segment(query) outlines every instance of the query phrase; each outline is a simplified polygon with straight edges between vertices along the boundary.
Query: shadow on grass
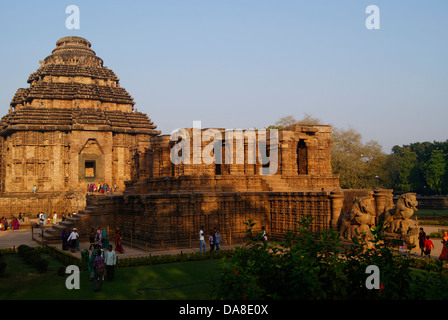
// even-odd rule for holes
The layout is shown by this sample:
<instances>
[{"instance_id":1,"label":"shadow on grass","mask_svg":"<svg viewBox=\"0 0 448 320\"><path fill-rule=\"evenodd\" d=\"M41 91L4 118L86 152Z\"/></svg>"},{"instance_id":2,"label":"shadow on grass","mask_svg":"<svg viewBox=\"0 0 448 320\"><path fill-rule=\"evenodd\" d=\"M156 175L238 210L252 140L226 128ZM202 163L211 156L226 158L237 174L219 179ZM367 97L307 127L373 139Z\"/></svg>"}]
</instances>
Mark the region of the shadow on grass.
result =
<instances>
[{"instance_id":1,"label":"shadow on grass","mask_svg":"<svg viewBox=\"0 0 448 320\"><path fill-rule=\"evenodd\" d=\"M220 260L209 260L146 266L119 268L115 270L115 281L104 281L102 292L93 292L93 282L89 280L89 271L80 272L80 289L68 290L65 285L67 276L58 276L57 271L62 265L50 257L42 256L50 262L47 273L40 274L33 268L25 264L18 255L5 255L1 258L7 263L6 275L0 280L0 300L63 300L67 299L84 300L204 300L211 299L213 279L218 276L220 265Z\"/></svg>"}]
</instances>

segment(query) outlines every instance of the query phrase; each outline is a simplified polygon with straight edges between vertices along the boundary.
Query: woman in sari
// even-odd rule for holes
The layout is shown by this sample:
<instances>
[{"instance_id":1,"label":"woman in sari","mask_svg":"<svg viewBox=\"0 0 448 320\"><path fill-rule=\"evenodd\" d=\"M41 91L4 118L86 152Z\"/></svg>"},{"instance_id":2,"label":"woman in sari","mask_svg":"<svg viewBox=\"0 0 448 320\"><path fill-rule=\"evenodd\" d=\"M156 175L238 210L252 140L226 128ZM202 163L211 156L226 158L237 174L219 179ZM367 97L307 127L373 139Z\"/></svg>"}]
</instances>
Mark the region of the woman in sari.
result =
<instances>
[{"instance_id":1,"label":"woman in sari","mask_svg":"<svg viewBox=\"0 0 448 320\"><path fill-rule=\"evenodd\" d=\"M115 243L115 251L119 252L120 253L124 253L124 250L122 246L121 236L119 232L119 230L117 230L115 234L115 239L114 237Z\"/></svg>"},{"instance_id":2,"label":"woman in sari","mask_svg":"<svg viewBox=\"0 0 448 320\"><path fill-rule=\"evenodd\" d=\"M107 229L105 226L102 233L101 241L102 243L102 247L104 248L108 248L109 244L108 234Z\"/></svg>"},{"instance_id":3,"label":"woman in sari","mask_svg":"<svg viewBox=\"0 0 448 320\"><path fill-rule=\"evenodd\" d=\"M443 235L442 242L441 240L443 246L442 251L439 257L439 259L444 260L448 260L448 252L447 248L448 242L448 233L446 232L444 232L444 237Z\"/></svg>"},{"instance_id":4,"label":"woman in sari","mask_svg":"<svg viewBox=\"0 0 448 320\"><path fill-rule=\"evenodd\" d=\"M94 267L93 263L96 256L101 254L101 250L99 245L95 244L91 256L89 257L88 266L88 270L90 274L89 279L91 281L93 281L94 277Z\"/></svg>"}]
</instances>

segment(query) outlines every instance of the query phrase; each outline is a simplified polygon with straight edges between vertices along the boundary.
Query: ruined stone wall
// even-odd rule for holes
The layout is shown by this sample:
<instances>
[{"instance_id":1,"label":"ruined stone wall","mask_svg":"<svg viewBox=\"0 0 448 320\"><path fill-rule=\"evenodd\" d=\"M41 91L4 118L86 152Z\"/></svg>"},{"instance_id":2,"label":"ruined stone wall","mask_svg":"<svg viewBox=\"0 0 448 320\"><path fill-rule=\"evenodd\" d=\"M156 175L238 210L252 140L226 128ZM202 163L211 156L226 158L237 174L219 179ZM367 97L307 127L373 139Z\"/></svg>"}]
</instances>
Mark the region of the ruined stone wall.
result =
<instances>
[{"instance_id":1,"label":"ruined stone wall","mask_svg":"<svg viewBox=\"0 0 448 320\"><path fill-rule=\"evenodd\" d=\"M194 190L199 192L236 191L322 191L322 188L327 191L339 188L339 180L337 175L332 174L330 157L331 149L331 126L294 126L278 132L278 142L271 146L270 131L267 134L265 150L260 149L260 134L255 131L234 133L234 140L228 138L229 131L222 129L183 129L179 134L178 141L167 135L154 136L150 138L148 150L139 152L138 166L134 180L127 182L126 194L170 192L190 192ZM267 165L262 165L259 154L266 152L270 160ZM271 166L274 170L271 175L261 174L262 168ZM271 156L275 151L278 155L277 159ZM218 137L218 144L212 137ZM176 162L176 157L181 160Z\"/></svg>"},{"instance_id":2,"label":"ruined stone wall","mask_svg":"<svg viewBox=\"0 0 448 320\"><path fill-rule=\"evenodd\" d=\"M197 194L165 194L137 195L124 196L119 205L120 211L114 210L115 214L114 227L119 228L129 236L131 232L135 238L148 238L152 247L169 246L188 246L191 239L195 247L198 241L198 234L201 226L204 226L206 233L212 231L214 227L219 228L225 241L239 241L243 239L247 228L244 223L252 218L256 224L256 229L260 230L261 226L269 224L268 203L265 195L259 194L242 194L230 193L226 194L214 193L199 193Z\"/></svg>"},{"instance_id":3,"label":"ruined stone wall","mask_svg":"<svg viewBox=\"0 0 448 320\"><path fill-rule=\"evenodd\" d=\"M434 196L422 195L418 195L417 198L419 205L419 209L438 210L448 210L448 196Z\"/></svg>"},{"instance_id":4,"label":"ruined stone wall","mask_svg":"<svg viewBox=\"0 0 448 320\"><path fill-rule=\"evenodd\" d=\"M69 193L65 194L26 194L22 193L20 194L12 195L8 196L4 195L0 195L0 217L4 217L8 219L12 217L18 217L19 213L31 218L36 218L39 213L46 212L50 217L55 211L60 218L63 213L72 213L84 209L86 204L85 194L73 194Z\"/></svg>"},{"instance_id":5,"label":"ruined stone wall","mask_svg":"<svg viewBox=\"0 0 448 320\"><path fill-rule=\"evenodd\" d=\"M147 239L149 247L182 247L197 246L200 227L204 225L204 230L207 236L215 227L220 229L224 241L235 243L246 242L245 235L248 228L246 224L251 220L255 225L252 231L260 232L262 226L266 227L270 239L275 240L281 239L287 232L296 230L298 222L307 215L311 215L314 219L311 227L313 232L332 229L332 219L338 219L342 211L344 197L341 190L341 194L334 194L330 192L295 192L291 193L271 192L219 192L164 194L139 194L89 197L86 210L90 212L85 224L94 226L107 224L112 229L120 229L129 241L132 234L135 243L139 239ZM105 216L110 217L106 222Z\"/></svg>"}]
</instances>

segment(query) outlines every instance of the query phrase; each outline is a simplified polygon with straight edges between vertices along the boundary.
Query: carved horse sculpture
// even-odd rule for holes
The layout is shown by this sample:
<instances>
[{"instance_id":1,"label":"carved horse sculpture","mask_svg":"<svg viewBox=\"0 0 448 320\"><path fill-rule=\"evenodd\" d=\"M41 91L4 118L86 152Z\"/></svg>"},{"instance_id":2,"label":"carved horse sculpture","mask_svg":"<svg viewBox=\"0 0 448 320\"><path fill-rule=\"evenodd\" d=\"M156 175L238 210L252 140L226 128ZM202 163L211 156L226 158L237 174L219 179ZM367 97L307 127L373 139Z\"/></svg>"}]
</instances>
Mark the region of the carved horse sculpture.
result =
<instances>
[{"instance_id":1,"label":"carved horse sculpture","mask_svg":"<svg viewBox=\"0 0 448 320\"><path fill-rule=\"evenodd\" d=\"M416 228L416 224L415 220L409 218L413 217L413 213L419 209L416 208L418 204L415 193L407 193L400 196L394 208L386 212L384 218L384 226L388 227L389 231L395 233L408 234L412 230Z\"/></svg>"},{"instance_id":2,"label":"carved horse sculpture","mask_svg":"<svg viewBox=\"0 0 448 320\"><path fill-rule=\"evenodd\" d=\"M375 224L375 213L373 210L371 202L373 200L369 197L355 197L352 209L342 217L342 222L340 230L340 237L350 240L357 234L362 233L366 234L368 239L372 239L373 235L370 230L371 226Z\"/></svg>"}]
</instances>

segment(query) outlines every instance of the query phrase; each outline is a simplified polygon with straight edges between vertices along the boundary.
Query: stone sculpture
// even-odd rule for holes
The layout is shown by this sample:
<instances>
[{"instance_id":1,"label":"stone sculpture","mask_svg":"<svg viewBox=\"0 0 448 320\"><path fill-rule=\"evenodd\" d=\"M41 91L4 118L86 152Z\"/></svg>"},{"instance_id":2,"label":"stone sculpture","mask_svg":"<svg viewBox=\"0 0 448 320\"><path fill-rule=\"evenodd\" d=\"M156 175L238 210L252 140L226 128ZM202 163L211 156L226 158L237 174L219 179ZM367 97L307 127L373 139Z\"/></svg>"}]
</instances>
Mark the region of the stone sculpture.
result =
<instances>
[{"instance_id":1,"label":"stone sculpture","mask_svg":"<svg viewBox=\"0 0 448 320\"><path fill-rule=\"evenodd\" d=\"M417 209L418 202L415 193L406 193L399 197L394 208L390 210L385 213L384 221L384 225L387 231L394 233L398 233L402 235L406 235L412 233L417 230L417 223L415 219L411 219L414 213Z\"/></svg>"},{"instance_id":2,"label":"stone sculpture","mask_svg":"<svg viewBox=\"0 0 448 320\"><path fill-rule=\"evenodd\" d=\"M371 226L375 225L375 212L372 206L372 199L369 197L355 197L353 202L353 206L351 210L345 214L342 218L342 222L340 230L340 236L345 239L350 240L358 234L364 233L367 239L373 239L373 235L370 230Z\"/></svg>"}]
</instances>

